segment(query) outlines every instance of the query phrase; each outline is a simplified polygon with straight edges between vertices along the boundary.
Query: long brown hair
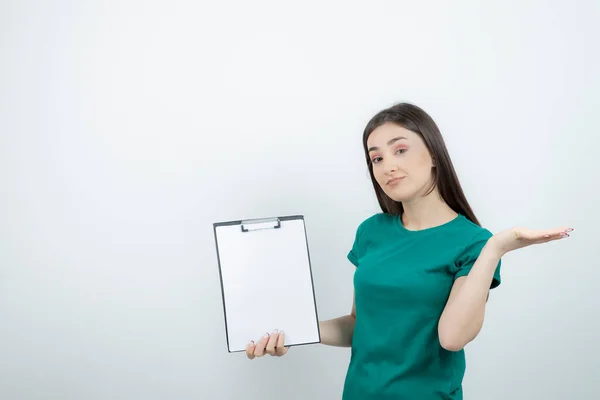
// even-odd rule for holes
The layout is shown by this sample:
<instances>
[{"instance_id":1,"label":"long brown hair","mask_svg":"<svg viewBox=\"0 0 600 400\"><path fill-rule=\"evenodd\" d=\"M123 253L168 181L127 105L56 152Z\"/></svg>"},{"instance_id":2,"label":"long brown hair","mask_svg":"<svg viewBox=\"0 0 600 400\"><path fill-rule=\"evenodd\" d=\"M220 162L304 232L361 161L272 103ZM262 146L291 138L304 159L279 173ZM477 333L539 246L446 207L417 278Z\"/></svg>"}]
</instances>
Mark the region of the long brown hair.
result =
<instances>
[{"instance_id":1,"label":"long brown hair","mask_svg":"<svg viewBox=\"0 0 600 400\"><path fill-rule=\"evenodd\" d=\"M378 201L383 212L394 215L400 215L404 212L402 202L397 202L386 195L377 182L373 173L372 164L367 145L367 140L372 131L387 122L394 123L419 135L423 140L431 156L435 162L435 166L432 170L432 184L427 195L437 187L442 198L454 211L463 215L475 224L480 225L464 194L439 128L431 117L423 110L417 106L407 103L399 103L377 113L371 119L366 126L363 135L363 144L368 168Z\"/></svg>"}]
</instances>

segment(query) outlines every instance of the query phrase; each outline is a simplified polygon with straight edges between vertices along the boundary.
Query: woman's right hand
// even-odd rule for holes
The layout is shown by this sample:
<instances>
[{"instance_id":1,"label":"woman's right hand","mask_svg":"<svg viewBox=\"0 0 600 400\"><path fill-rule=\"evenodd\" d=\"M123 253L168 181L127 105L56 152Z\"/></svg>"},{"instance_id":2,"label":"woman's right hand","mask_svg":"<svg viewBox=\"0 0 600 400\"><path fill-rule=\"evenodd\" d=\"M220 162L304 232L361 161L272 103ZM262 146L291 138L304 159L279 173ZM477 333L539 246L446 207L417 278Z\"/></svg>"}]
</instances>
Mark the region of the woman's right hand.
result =
<instances>
[{"instance_id":1,"label":"woman's right hand","mask_svg":"<svg viewBox=\"0 0 600 400\"><path fill-rule=\"evenodd\" d=\"M279 332L276 330L270 334L266 333L256 344L252 340L246 348L246 354L248 358L252 360L256 357L261 357L266 354L279 357L285 355L289 348L284 346L285 336L283 331Z\"/></svg>"}]
</instances>

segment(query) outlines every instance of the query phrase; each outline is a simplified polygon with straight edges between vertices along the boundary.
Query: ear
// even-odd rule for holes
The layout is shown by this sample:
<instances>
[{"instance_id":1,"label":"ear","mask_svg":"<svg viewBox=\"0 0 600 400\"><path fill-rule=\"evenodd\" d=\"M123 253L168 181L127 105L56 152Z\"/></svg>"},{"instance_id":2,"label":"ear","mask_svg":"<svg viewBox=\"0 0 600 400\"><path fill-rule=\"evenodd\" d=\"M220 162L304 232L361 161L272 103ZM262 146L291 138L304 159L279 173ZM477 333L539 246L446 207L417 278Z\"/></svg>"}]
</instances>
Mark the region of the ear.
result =
<instances>
[{"instance_id":1,"label":"ear","mask_svg":"<svg viewBox=\"0 0 600 400\"><path fill-rule=\"evenodd\" d=\"M432 157L432 167L435 168L436 166L436 161L435 157Z\"/></svg>"}]
</instances>

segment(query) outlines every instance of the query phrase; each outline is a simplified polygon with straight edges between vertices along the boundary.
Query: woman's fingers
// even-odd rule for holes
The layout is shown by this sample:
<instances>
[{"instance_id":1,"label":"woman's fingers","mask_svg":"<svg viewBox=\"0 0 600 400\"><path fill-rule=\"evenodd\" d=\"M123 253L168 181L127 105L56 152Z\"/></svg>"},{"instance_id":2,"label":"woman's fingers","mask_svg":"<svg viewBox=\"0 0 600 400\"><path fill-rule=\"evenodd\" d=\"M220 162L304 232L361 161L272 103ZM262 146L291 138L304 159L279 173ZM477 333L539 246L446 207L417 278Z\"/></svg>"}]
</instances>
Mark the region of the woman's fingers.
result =
<instances>
[{"instance_id":1,"label":"woman's fingers","mask_svg":"<svg viewBox=\"0 0 600 400\"><path fill-rule=\"evenodd\" d=\"M276 355L278 356L282 356L287 353L288 348L284 346L285 342L285 335L283 331L281 331L278 336L276 347Z\"/></svg>"},{"instance_id":2,"label":"woman's fingers","mask_svg":"<svg viewBox=\"0 0 600 400\"><path fill-rule=\"evenodd\" d=\"M251 360L255 358L254 349L255 349L254 342L255 341L251 341L247 346L246 349L246 353L247 357Z\"/></svg>"},{"instance_id":3,"label":"woman's fingers","mask_svg":"<svg viewBox=\"0 0 600 400\"><path fill-rule=\"evenodd\" d=\"M257 357L261 357L265 355L265 348L270 337L271 336L267 333L258 341L254 347L254 355Z\"/></svg>"},{"instance_id":4,"label":"woman's fingers","mask_svg":"<svg viewBox=\"0 0 600 400\"><path fill-rule=\"evenodd\" d=\"M266 353L272 356L275 355L275 347L277 343L278 337L278 331L276 330L271 334L265 349Z\"/></svg>"},{"instance_id":5,"label":"woman's fingers","mask_svg":"<svg viewBox=\"0 0 600 400\"><path fill-rule=\"evenodd\" d=\"M251 360L257 357L261 357L267 354L274 356L282 356L287 353L288 349L285 345L285 336L283 332L278 332L278 330L274 330L271 334L267 333L256 343L252 341L246 346L246 355Z\"/></svg>"},{"instance_id":6,"label":"woman's fingers","mask_svg":"<svg viewBox=\"0 0 600 400\"><path fill-rule=\"evenodd\" d=\"M574 228L566 227L561 227L548 230L535 230L524 228L513 228L512 231L517 241L514 245L515 248L523 247L534 244L545 243L569 237L570 232L572 232Z\"/></svg>"},{"instance_id":7,"label":"woman's fingers","mask_svg":"<svg viewBox=\"0 0 600 400\"><path fill-rule=\"evenodd\" d=\"M531 234L532 238L531 239L536 241L539 243L547 242L561 239L571 236L568 234L574 230L568 227L561 227L563 228L558 228L550 230L544 231L535 231Z\"/></svg>"}]
</instances>

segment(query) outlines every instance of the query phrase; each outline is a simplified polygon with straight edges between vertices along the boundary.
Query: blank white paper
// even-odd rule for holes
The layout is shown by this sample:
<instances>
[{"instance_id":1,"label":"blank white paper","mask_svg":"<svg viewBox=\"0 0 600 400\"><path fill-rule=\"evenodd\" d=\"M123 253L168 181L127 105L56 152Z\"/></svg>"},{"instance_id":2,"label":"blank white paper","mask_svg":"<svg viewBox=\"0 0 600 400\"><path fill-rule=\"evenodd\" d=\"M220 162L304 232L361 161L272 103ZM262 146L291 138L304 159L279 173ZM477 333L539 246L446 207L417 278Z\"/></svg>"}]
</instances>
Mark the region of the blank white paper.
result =
<instances>
[{"instance_id":1,"label":"blank white paper","mask_svg":"<svg viewBox=\"0 0 600 400\"><path fill-rule=\"evenodd\" d=\"M282 220L280 229L270 228L243 232L240 224L216 226L215 231L221 273L229 351L243 351L251 340L257 341L266 333L277 329L285 331L285 346L320 342L314 294L304 220L299 218L291 220Z\"/></svg>"}]
</instances>

